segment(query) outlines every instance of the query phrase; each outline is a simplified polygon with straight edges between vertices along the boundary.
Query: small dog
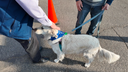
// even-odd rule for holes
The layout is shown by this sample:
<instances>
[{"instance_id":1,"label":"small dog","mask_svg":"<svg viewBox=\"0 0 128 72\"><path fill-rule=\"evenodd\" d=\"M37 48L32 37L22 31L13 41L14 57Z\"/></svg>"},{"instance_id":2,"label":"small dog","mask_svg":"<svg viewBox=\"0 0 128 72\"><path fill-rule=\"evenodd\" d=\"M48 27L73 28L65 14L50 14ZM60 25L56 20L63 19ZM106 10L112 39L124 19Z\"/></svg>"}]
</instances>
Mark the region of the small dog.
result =
<instances>
[{"instance_id":1,"label":"small dog","mask_svg":"<svg viewBox=\"0 0 128 72\"><path fill-rule=\"evenodd\" d=\"M94 59L97 53L98 57L99 55L100 60L104 60L108 62L108 63L112 63L116 61L120 58L120 56L101 47L98 39L92 36L88 35L78 35L68 34L63 36L59 38L56 37L58 37L57 33L58 35L58 30L54 29L37 29L36 33L39 34L45 35L44 36L44 38L47 39L52 48L53 51L55 51L53 52L57 54L57 58L53 61L56 63L58 63L58 62L63 60L65 56L65 54L70 54L77 53L75 54L79 53L83 53L83 56L88 59L88 61L85 65L86 69L87 68L89 67L91 63ZM62 45L62 52L59 46L59 41L61 41ZM52 37L58 38L54 40L51 40L51 36Z\"/></svg>"}]
</instances>

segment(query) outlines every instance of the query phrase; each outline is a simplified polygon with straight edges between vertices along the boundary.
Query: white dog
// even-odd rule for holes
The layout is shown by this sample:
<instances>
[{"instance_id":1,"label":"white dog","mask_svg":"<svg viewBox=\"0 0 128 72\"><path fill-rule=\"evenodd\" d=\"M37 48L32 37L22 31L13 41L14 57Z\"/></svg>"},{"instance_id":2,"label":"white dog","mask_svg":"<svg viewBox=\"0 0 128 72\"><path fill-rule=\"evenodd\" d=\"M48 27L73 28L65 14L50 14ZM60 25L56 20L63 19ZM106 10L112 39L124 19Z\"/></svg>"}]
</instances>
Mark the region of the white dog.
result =
<instances>
[{"instance_id":1,"label":"white dog","mask_svg":"<svg viewBox=\"0 0 128 72\"><path fill-rule=\"evenodd\" d=\"M53 61L56 63L58 63L58 62L63 60L65 55L66 54L70 54L77 53L75 54L79 53L83 53L83 56L88 59L88 61L85 65L85 67L87 67L88 68L96 55L97 54L100 58L101 59L102 59L108 62L108 63L112 63L116 61L120 58L120 56L101 47L98 39L92 36L88 35L76 35L68 34L63 36L59 38L57 38L58 36L57 37L58 30L54 29L39 29L35 32L38 34L40 34L44 35L44 38L47 39L52 48L53 51L55 51L53 52L57 54L57 58ZM59 41L61 41L62 45L62 52L59 46ZM54 41L50 40L51 36L56 38L58 39L52 40Z\"/></svg>"}]
</instances>

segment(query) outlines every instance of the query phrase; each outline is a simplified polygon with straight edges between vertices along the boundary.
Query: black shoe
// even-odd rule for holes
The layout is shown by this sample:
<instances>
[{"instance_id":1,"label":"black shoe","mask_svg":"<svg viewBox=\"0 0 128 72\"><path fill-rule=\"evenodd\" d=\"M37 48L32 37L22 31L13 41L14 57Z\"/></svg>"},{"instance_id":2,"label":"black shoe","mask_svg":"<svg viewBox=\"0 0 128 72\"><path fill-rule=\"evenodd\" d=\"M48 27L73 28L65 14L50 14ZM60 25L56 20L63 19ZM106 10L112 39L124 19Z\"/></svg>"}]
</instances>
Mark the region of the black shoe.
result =
<instances>
[{"instance_id":1,"label":"black shoe","mask_svg":"<svg viewBox=\"0 0 128 72\"><path fill-rule=\"evenodd\" d=\"M56 23L55 24L55 25L59 25L61 23L58 22Z\"/></svg>"},{"instance_id":2,"label":"black shoe","mask_svg":"<svg viewBox=\"0 0 128 72\"><path fill-rule=\"evenodd\" d=\"M82 33L80 32L78 33L76 32L75 31L75 35L78 35Z\"/></svg>"},{"instance_id":3,"label":"black shoe","mask_svg":"<svg viewBox=\"0 0 128 72\"><path fill-rule=\"evenodd\" d=\"M49 61L51 59L47 57L42 57L39 62L40 63L45 63Z\"/></svg>"}]
</instances>

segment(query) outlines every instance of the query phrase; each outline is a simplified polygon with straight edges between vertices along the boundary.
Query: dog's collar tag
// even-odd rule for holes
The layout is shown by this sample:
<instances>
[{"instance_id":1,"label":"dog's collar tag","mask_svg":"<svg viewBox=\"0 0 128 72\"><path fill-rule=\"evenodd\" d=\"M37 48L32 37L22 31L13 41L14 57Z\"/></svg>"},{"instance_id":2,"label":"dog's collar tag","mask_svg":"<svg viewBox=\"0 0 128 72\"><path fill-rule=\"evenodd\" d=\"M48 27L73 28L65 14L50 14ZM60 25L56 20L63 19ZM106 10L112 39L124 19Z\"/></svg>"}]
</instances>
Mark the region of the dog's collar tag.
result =
<instances>
[{"instance_id":1,"label":"dog's collar tag","mask_svg":"<svg viewBox=\"0 0 128 72\"><path fill-rule=\"evenodd\" d=\"M50 40L52 40L52 41L61 37L68 34L66 33L68 32L63 32L59 30L58 31L57 35L58 37L57 38L53 37L52 36Z\"/></svg>"}]
</instances>

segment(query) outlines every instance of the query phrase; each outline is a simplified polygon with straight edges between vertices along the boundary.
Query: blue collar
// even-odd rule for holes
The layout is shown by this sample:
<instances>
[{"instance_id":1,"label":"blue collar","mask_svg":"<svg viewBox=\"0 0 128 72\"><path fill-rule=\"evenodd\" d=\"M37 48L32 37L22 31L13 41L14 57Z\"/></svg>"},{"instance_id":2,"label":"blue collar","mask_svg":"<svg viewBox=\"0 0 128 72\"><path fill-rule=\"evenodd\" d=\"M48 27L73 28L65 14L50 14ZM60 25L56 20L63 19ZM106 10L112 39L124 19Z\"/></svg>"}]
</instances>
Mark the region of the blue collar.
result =
<instances>
[{"instance_id":1,"label":"blue collar","mask_svg":"<svg viewBox=\"0 0 128 72\"><path fill-rule=\"evenodd\" d=\"M58 31L57 35L58 37L57 38L53 37L52 36L50 40L52 40L52 41L59 38L64 37L62 36L67 35L67 32L63 32L59 30Z\"/></svg>"},{"instance_id":2,"label":"blue collar","mask_svg":"<svg viewBox=\"0 0 128 72\"><path fill-rule=\"evenodd\" d=\"M53 37L52 36L50 40L52 41L62 37L65 35L67 35L67 32L63 32L59 30L58 31L57 35L58 37L57 38ZM59 41L59 45L61 52L62 50L61 41Z\"/></svg>"}]
</instances>

